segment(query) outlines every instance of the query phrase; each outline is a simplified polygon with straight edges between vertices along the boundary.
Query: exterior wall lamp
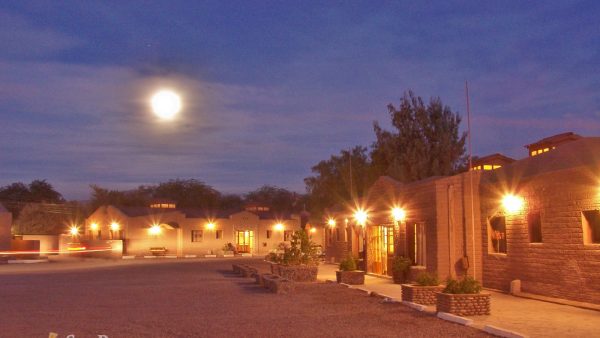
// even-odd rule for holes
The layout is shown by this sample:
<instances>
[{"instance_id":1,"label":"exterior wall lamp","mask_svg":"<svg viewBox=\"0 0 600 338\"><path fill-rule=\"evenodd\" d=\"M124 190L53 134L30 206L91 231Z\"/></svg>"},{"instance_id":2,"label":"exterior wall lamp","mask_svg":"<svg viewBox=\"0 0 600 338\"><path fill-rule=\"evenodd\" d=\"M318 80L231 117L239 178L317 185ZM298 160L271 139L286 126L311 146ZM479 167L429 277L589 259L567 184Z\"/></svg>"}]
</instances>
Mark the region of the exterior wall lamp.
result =
<instances>
[{"instance_id":1,"label":"exterior wall lamp","mask_svg":"<svg viewBox=\"0 0 600 338\"><path fill-rule=\"evenodd\" d=\"M524 201L522 197L511 194L508 194L504 196L502 200L502 204L505 210L508 214L514 214L518 213L523 209L524 205Z\"/></svg>"}]
</instances>

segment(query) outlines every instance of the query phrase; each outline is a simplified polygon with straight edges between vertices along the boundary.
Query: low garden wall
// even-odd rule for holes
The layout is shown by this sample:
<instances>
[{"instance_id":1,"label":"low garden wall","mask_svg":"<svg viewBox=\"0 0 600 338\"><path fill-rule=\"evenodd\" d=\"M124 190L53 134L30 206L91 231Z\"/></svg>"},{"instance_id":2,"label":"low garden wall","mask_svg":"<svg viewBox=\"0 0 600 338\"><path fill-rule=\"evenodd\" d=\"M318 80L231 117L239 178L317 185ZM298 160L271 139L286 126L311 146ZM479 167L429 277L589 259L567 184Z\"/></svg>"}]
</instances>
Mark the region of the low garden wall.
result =
<instances>
[{"instance_id":1,"label":"low garden wall","mask_svg":"<svg viewBox=\"0 0 600 338\"><path fill-rule=\"evenodd\" d=\"M489 315L491 310L491 297L489 293L469 294L457 294L437 293L437 311L450 313L461 316Z\"/></svg>"},{"instance_id":2,"label":"low garden wall","mask_svg":"<svg viewBox=\"0 0 600 338\"><path fill-rule=\"evenodd\" d=\"M318 266L314 265L288 265L290 266L282 265L278 265L278 274L282 277L289 280L297 282L316 282L318 270Z\"/></svg>"},{"instance_id":3,"label":"low garden wall","mask_svg":"<svg viewBox=\"0 0 600 338\"><path fill-rule=\"evenodd\" d=\"M402 284L402 300L405 301L416 303L424 305L433 305L437 303L437 294L443 291L444 286L424 286L409 284Z\"/></svg>"},{"instance_id":4,"label":"low garden wall","mask_svg":"<svg viewBox=\"0 0 600 338\"><path fill-rule=\"evenodd\" d=\"M342 283L352 285L360 285L364 284L365 278L365 272L363 271L357 270L355 271L336 271L336 277L337 283Z\"/></svg>"}]
</instances>

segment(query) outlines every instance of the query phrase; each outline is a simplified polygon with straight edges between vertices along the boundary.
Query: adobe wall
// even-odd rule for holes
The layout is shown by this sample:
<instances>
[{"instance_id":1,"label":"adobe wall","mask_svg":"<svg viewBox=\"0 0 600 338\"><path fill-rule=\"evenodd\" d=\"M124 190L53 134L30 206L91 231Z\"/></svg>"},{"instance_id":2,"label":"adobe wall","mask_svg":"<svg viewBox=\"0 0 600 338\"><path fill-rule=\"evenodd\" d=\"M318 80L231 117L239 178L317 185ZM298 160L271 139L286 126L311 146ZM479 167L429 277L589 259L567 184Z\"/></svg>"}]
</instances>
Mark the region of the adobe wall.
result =
<instances>
[{"instance_id":1,"label":"adobe wall","mask_svg":"<svg viewBox=\"0 0 600 338\"><path fill-rule=\"evenodd\" d=\"M11 238L12 214L7 211L0 211L0 252L6 250L6 251L10 250L11 244ZM3 208L0 205L0 210Z\"/></svg>"},{"instance_id":2,"label":"adobe wall","mask_svg":"<svg viewBox=\"0 0 600 338\"><path fill-rule=\"evenodd\" d=\"M428 272L437 273L438 269L437 231L436 228L437 216L435 198L436 200L436 188L435 179L424 180L403 186L400 195L400 200L406 212L406 223L400 228L405 228L406 224L419 223L425 223L426 249L426 267ZM407 244L404 235L401 235L398 244L399 253L407 252Z\"/></svg>"},{"instance_id":3,"label":"adobe wall","mask_svg":"<svg viewBox=\"0 0 600 338\"><path fill-rule=\"evenodd\" d=\"M285 229L279 230L274 230L275 220L262 220L255 214L248 212L241 212L233 215L229 218L210 220L215 225L215 229L207 229L206 225L210 221L203 218L186 218L184 214L176 210L166 212L159 214L134 217L128 217L115 207L109 206L104 206L95 211L86 221L86 230L83 236L88 236L91 223L96 223L101 231L102 239L108 239L111 222L117 222L122 230L125 238L124 242L125 254L141 256L151 254L150 247L166 247L168 255L182 255L191 254L195 255L216 254L222 252L224 246L228 243L235 244L235 231L249 230L254 231L253 254L265 255L270 251L276 249L279 243L283 242L285 230L295 231L300 229L300 219L293 219L281 221ZM180 227L172 229L163 225L160 235L152 235L147 232L152 224L164 224L175 223ZM202 230L202 241L192 242L192 230ZM217 239L216 235L218 230L222 230L222 237ZM267 239L267 230L271 230L271 237Z\"/></svg>"},{"instance_id":4,"label":"adobe wall","mask_svg":"<svg viewBox=\"0 0 600 338\"><path fill-rule=\"evenodd\" d=\"M520 181L519 185L515 187L517 193L525 199L525 208L516 215L506 215L507 254L489 253L488 217L505 213L500 206L503 193L511 187L512 178L507 178L499 182L487 182L481 186L481 212L483 261L483 286L508 291L510 281L517 279L522 280L522 291L536 294L585 302L600 303L600 244L584 245L581 211L600 208L600 185L597 178L600 168L581 167L565 170L550 172ZM530 243L527 219L527 212L538 209L541 215L542 233L542 243Z\"/></svg>"},{"instance_id":5,"label":"adobe wall","mask_svg":"<svg viewBox=\"0 0 600 338\"><path fill-rule=\"evenodd\" d=\"M481 253L481 228L479 224L480 215L479 194L480 172L467 172L461 174L436 180L436 196L435 203L437 211L436 229L437 243L437 265L439 277L444 279L449 276L456 278L467 274L481 280L482 276ZM463 259L466 255L468 264L464 264ZM471 192L471 180L473 184L472 195ZM474 197L472 202L470 196Z\"/></svg>"}]
</instances>

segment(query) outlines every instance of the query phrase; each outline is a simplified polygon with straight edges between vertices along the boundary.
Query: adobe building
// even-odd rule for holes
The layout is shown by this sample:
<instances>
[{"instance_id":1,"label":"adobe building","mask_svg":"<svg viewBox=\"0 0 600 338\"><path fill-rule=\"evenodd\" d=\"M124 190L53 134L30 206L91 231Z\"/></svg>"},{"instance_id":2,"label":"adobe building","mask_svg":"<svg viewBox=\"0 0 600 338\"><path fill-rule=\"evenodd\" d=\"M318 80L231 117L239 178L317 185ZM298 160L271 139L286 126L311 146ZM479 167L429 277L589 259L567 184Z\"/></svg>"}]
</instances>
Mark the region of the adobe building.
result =
<instances>
[{"instance_id":1,"label":"adobe building","mask_svg":"<svg viewBox=\"0 0 600 338\"><path fill-rule=\"evenodd\" d=\"M529 156L533 157L557 148L562 145L581 138L583 137L572 132L563 133L544 138L531 144L525 145L525 147L528 151Z\"/></svg>"},{"instance_id":2,"label":"adobe building","mask_svg":"<svg viewBox=\"0 0 600 338\"><path fill-rule=\"evenodd\" d=\"M503 167L501 166L508 165L516 160L506 156L499 153L489 155L479 158L473 160L471 166L471 170L493 170Z\"/></svg>"},{"instance_id":3,"label":"adobe building","mask_svg":"<svg viewBox=\"0 0 600 338\"><path fill-rule=\"evenodd\" d=\"M0 251L9 251L11 248L11 237L12 213L7 210L1 203L0 205Z\"/></svg>"},{"instance_id":4,"label":"adobe building","mask_svg":"<svg viewBox=\"0 0 600 338\"><path fill-rule=\"evenodd\" d=\"M238 253L263 255L277 249L279 244L290 240L293 232L301 229L300 217L295 215L282 215L278 217L269 211L269 207L250 206L244 210L239 211L210 213L202 210L177 209L174 203L155 203L148 207L126 207L104 206L100 207L86 219L85 229L81 237L96 240L123 240L123 254L141 256L150 255L158 248L166 250L165 254L178 256L193 255L199 256L222 254L227 243L234 245ZM322 240L322 230L312 228L308 229L313 241L319 244Z\"/></svg>"},{"instance_id":5,"label":"adobe building","mask_svg":"<svg viewBox=\"0 0 600 338\"><path fill-rule=\"evenodd\" d=\"M395 183L395 196L391 195L391 189L382 189L381 184L384 180L389 182L390 178L380 178L370 190L369 203L373 208L372 217L369 221L367 236L369 236L367 253L369 270L378 273L391 274L390 264L394 254L410 258L416 271L424 270L437 275L441 279L460 276L467 274L480 277L482 272L480 255L481 239L480 228L478 224L479 212L478 188L480 177L480 172L472 171L449 177L433 177L423 180L402 185L398 182ZM394 218L394 208L402 213ZM384 244L388 244L388 250L382 249ZM385 261L379 258L387 258L387 268ZM388 233L388 240L382 239ZM378 271L383 264L383 269Z\"/></svg>"},{"instance_id":6,"label":"adobe building","mask_svg":"<svg viewBox=\"0 0 600 338\"><path fill-rule=\"evenodd\" d=\"M337 213L338 217L327 232L328 255L337 262L350 252L355 256L362 258L366 247L367 272L375 274L392 275L392 261L395 256L405 256L411 259L415 273L426 270L443 279L449 276L455 277L467 274L481 277L481 228L479 224L479 208L478 189L481 172L472 171L451 177L434 177L407 184L403 184L389 177L380 177L369 190L368 195L361 207L368 215L364 226L358 224L351 213Z\"/></svg>"},{"instance_id":7,"label":"adobe building","mask_svg":"<svg viewBox=\"0 0 600 338\"><path fill-rule=\"evenodd\" d=\"M483 175L481 186L481 219L483 239L483 286L509 292L511 280L520 280L522 292L585 302L600 303L600 208L600 137L581 137L568 132L555 137L547 138L528 146L531 156ZM558 143L549 143L558 139Z\"/></svg>"}]
</instances>

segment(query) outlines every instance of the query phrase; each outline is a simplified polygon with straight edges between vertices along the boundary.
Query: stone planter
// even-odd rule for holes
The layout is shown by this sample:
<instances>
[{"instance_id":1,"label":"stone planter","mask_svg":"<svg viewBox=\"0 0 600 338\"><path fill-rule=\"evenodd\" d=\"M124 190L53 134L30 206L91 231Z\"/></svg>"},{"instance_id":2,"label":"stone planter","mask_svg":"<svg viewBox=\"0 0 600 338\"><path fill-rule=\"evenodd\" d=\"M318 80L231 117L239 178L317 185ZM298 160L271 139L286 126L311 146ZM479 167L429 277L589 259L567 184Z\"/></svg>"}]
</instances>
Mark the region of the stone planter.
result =
<instances>
[{"instance_id":1,"label":"stone planter","mask_svg":"<svg viewBox=\"0 0 600 338\"><path fill-rule=\"evenodd\" d=\"M407 282L407 278L406 277L407 273L403 271L393 271L392 275L393 281L396 284L402 284Z\"/></svg>"},{"instance_id":2,"label":"stone planter","mask_svg":"<svg viewBox=\"0 0 600 338\"><path fill-rule=\"evenodd\" d=\"M362 285L364 284L365 276L365 272L363 271L358 270L352 271L344 271L338 270L340 271L336 271L336 277L337 283L343 283L351 285Z\"/></svg>"},{"instance_id":3,"label":"stone planter","mask_svg":"<svg viewBox=\"0 0 600 338\"><path fill-rule=\"evenodd\" d=\"M402 284L402 300L414 303L425 305L433 305L437 303L437 293L443 292L444 286L439 285L437 286L423 286L411 284Z\"/></svg>"},{"instance_id":4,"label":"stone planter","mask_svg":"<svg viewBox=\"0 0 600 338\"><path fill-rule=\"evenodd\" d=\"M279 275L284 278L296 282L316 282L318 270L318 266L314 265L288 265L290 266L283 265L279 265Z\"/></svg>"},{"instance_id":5,"label":"stone planter","mask_svg":"<svg viewBox=\"0 0 600 338\"><path fill-rule=\"evenodd\" d=\"M487 293L471 294L457 294L437 293L437 311L450 313L461 316L489 315L491 310L491 295Z\"/></svg>"}]
</instances>

